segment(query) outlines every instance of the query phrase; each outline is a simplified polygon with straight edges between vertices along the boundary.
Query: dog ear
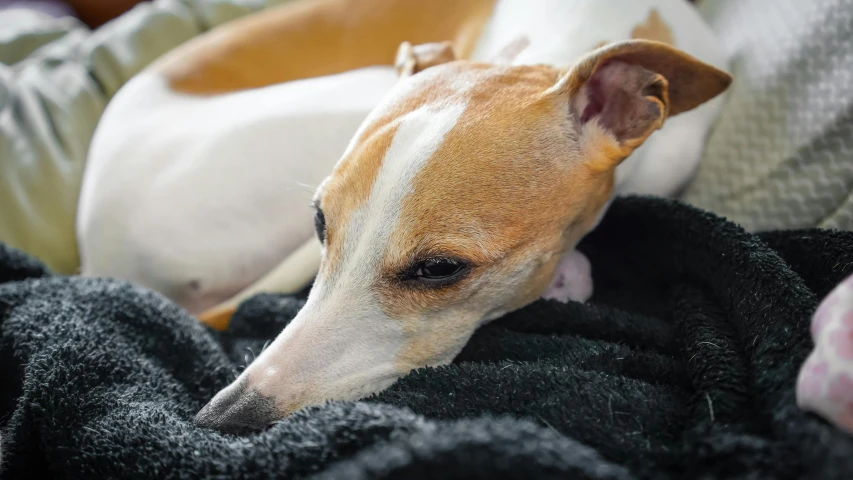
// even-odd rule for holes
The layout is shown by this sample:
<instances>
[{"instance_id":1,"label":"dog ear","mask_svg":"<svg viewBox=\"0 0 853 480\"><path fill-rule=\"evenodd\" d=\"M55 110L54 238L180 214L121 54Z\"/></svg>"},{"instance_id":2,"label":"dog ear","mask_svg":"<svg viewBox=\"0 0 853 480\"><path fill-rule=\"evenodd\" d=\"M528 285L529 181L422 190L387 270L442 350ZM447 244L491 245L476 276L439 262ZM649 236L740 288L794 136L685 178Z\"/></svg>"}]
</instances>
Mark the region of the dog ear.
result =
<instances>
[{"instance_id":1,"label":"dog ear","mask_svg":"<svg viewBox=\"0 0 853 480\"><path fill-rule=\"evenodd\" d=\"M595 50L578 61L549 91L549 95L558 95L561 100L568 99L571 114L580 126L581 144L597 154L590 156L595 167L605 170L613 169L656 130L662 127L666 118L692 109L724 92L732 80L730 75L664 43L642 40L633 40L609 45Z\"/></svg>"},{"instance_id":2,"label":"dog ear","mask_svg":"<svg viewBox=\"0 0 853 480\"><path fill-rule=\"evenodd\" d=\"M432 66L453 61L457 59L450 42L427 43L413 46L408 42L403 42L398 49L395 64L395 68L401 77L412 75Z\"/></svg>"}]
</instances>

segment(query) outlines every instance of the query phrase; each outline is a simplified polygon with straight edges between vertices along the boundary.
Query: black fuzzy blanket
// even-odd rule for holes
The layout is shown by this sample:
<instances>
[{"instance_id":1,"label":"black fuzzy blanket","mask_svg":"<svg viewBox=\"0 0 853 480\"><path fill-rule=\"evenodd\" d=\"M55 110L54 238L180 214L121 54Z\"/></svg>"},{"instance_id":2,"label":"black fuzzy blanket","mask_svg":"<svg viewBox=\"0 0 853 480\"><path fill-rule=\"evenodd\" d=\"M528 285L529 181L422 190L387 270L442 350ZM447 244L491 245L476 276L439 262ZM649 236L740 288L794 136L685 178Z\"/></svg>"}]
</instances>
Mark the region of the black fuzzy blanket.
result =
<instances>
[{"instance_id":1,"label":"black fuzzy blanket","mask_svg":"<svg viewBox=\"0 0 853 480\"><path fill-rule=\"evenodd\" d=\"M853 233L806 230L752 236L721 219L674 202L645 198L617 200L600 228L581 247L593 262L597 292L590 305L539 302L481 329L451 366L415 371L382 394L363 402L330 404L303 410L262 433L243 437L226 436L194 426L192 416L290 320L301 304L297 297L259 296L243 305L228 333L213 334L160 296L119 282L54 276L35 261L11 249L0 248L0 416L3 478L212 478L519 478L527 480L542 478L755 478L853 479L853 440L817 417L797 410L793 389L798 369L811 347L807 325L819 299L853 269Z\"/></svg>"}]
</instances>

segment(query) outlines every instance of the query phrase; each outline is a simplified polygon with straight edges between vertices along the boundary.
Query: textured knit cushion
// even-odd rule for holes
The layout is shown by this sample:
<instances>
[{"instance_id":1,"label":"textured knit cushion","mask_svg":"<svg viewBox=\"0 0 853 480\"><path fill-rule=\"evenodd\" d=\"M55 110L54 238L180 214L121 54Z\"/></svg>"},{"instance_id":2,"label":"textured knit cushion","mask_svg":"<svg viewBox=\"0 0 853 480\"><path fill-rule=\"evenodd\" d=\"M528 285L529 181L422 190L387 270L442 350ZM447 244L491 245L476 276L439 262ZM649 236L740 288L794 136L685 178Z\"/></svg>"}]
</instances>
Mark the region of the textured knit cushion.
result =
<instances>
[{"instance_id":1,"label":"textured knit cushion","mask_svg":"<svg viewBox=\"0 0 853 480\"><path fill-rule=\"evenodd\" d=\"M685 200L725 216L752 231L812 226L853 230L853 61L853 0L705 0L699 7L732 57L732 71L735 79L718 125L710 136L698 176L686 193Z\"/></svg>"}]
</instances>

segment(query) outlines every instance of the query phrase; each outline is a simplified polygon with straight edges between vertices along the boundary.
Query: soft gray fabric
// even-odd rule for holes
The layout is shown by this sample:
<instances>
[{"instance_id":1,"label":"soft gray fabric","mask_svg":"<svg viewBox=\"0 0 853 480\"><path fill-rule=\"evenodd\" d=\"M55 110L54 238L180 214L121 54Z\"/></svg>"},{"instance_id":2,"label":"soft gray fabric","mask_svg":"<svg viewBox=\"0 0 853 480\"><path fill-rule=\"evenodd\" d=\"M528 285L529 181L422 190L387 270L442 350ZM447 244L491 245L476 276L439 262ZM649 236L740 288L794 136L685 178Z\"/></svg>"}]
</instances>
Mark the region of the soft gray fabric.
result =
<instances>
[{"instance_id":1,"label":"soft gray fabric","mask_svg":"<svg viewBox=\"0 0 853 480\"><path fill-rule=\"evenodd\" d=\"M699 6L732 57L734 82L718 125L710 136L698 176L684 197L688 202L723 215L753 231L817 226L853 230L853 66L853 0L705 0Z\"/></svg>"}]
</instances>

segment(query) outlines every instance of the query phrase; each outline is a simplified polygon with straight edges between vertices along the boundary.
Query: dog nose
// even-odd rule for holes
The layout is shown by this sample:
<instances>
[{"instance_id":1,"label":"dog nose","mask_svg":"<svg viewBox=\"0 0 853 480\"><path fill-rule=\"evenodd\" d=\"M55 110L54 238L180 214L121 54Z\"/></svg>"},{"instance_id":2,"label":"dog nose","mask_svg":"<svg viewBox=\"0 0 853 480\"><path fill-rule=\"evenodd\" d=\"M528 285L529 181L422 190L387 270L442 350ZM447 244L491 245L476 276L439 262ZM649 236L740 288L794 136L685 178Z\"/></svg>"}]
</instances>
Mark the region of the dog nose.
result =
<instances>
[{"instance_id":1,"label":"dog nose","mask_svg":"<svg viewBox=\"0 0 853 480\"><path fill-rule=\"evenodd\" d=\"M217 394L195 417L195 423L200 426L216 430L223 433L242 435L262 430L280 418L272 399L262 395L242 382L238 382L227 387Z\"/></svg>"}]
</instances>

